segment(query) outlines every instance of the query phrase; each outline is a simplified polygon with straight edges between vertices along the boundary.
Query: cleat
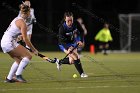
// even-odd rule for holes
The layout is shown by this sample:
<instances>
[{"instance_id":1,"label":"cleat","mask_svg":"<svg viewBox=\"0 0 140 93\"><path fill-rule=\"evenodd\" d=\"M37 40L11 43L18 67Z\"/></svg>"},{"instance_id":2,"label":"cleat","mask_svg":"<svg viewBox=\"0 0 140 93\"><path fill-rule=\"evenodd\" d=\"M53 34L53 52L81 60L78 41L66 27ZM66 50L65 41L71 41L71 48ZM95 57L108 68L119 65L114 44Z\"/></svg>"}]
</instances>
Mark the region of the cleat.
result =
<instances>
[{"instance_id":1,"label":"cleat","mask_svg":"<svg viewBox=\"0 0 140 93\"><path fill-rule=\"evenodd\" d=\"M59 61L59 59L55 58L55 62L57 66L57 68L60 72L61 70L61 66L60 68L61 65Z\"/></svg>"},{"instance_id":2,"label":"cleat","mask_svg":"<svg viewBox=\"0 0 140 93\"><path fill-rule=\"evenodd\" d=\"M84 73L82 73L81 76L81 78L85 78L89 76L88 75Z\"/></svg>"},{"instance_id":3,"label":"cleat","mask_svg":"<svg viewBox=\"0 0 140 93\"><path fill-rule=\"evenodd\" d=\"M21 76L23 75L16 75L15 79L17 82L26 83L27 81Z\"/></svg>"},{"instance_id":4,"label":"cleat","mask_svg":"<svg viewBox=\"0 0 140 93\"><path fill-rule=\"evenodd\" d=\"M6 78L7 79L3 82L8 83L15 83L16 81L14 79L10 80Z\"/></svg>"},{"instance_id":5,"label":"cleat","mask_svg":"<svg viewBox=\"0 0 140 93\"><path fill-rule=\"evenodd\" d=\"M12 79L16 81L17 83L16 79L16 75L14 75Z\"/></svg>"}]
</instances>

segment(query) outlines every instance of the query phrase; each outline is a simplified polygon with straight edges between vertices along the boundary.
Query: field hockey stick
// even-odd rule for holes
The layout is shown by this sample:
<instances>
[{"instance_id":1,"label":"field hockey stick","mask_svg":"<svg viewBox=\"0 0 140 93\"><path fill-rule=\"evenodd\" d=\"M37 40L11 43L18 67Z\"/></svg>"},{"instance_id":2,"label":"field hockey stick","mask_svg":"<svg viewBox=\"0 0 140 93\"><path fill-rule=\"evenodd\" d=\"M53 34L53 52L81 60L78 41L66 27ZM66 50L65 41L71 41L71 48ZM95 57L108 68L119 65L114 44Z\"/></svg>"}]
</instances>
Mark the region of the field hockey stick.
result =
<instances>
[{"instance_id":1,"label":"field hockey stick","mask_svg":"<svg viewBox=\"0 0 140 93\"><path fill-rule=\"evenodd\" d=\"M70 54L74 51L73 50L77 48L79 44L75 44L77 45L63 58L64 59Z\"/></svg>"},{"instance_id":2,"label":"field hockey stick","mask_svg":"<svg viewBox=\"0 0 140 93\"><path fill-rule=\"evenodd\" d=\"M46 56L40 53L38 53L38 56L51 63L55 63L56 61L55 62L56 58L54 60L49 58L49 57Z\"/></svg>"},{"instance_id":3,"label":"field hockey stick","mask_svg":"<svg viewBox=\"0 0 140 93\"><path fill-rule=\"evenodd\" d=\"M47 61L51 63L55 63L57 58L53 59L55 60L49 58L49 57L46 56L40 53L37 54L39 55L36 55ZM26 47L24 48L28 49L31 53L32 51L32 50Z\"/></svg>"}]
</instances>

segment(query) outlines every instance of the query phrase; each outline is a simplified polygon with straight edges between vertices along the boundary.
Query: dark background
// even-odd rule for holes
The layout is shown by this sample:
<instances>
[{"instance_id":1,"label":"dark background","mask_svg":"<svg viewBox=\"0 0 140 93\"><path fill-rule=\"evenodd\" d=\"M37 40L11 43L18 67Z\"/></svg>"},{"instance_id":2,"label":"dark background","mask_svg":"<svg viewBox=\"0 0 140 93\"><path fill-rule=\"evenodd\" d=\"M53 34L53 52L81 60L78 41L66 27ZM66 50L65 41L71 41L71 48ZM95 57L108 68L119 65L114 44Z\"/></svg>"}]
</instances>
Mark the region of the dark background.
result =
<instances>
[{"instance_id":1,"label":"dark background","mask_svg":"<svg viewBox=\"0 0 140 93\"><path fill-rule=\"evenodd\" d=\"M48 30L42 30L47 28L41 28L37 25L34 25L33 29L32 42L40 51L54 51L59 50L57 43L57 39L56 35L58 32L58 26L63 18L63 15L65 11L71 11L75 14L74 15L75 18L79 17L79 16L83 18L85 24L88 31L88 35L87 35L85 40L86 42L86 46L84 50L89 51L89 46L92 44L97 45L97 43L94 39L94 38L97 33L102 27L104 22L106 21L110 23L111 25L110 30L114 41L110 43L110 49L113 50L119 50L120 48L120 40L119 35L120 37L119 28L119 23L118 14L140 13L140 0L91 0L31 0L31 6L34 8L37 21L42 25L52 30L53 30L54 33L48 33ZM19 4L21 4L22 0L1 0L0 3L0 39L10 23L18 14L17 13Z\"/></svg>"}]
</instances>

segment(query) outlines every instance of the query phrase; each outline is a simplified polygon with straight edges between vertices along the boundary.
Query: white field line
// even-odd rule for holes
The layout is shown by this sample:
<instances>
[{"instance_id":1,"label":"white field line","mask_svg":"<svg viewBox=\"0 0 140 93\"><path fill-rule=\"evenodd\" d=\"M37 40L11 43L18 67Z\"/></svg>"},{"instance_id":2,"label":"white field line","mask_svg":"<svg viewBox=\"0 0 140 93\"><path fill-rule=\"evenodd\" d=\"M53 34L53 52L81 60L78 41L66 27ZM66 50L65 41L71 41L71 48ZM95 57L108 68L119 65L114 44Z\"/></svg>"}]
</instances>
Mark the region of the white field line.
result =
<instances>
[{"instance_id":1,"label":"white field line","mask_svg":"<svg viewBox=\"0 0 140 93\"><path fill-rule=\"evenodd\" d=\"M63 90L76 89L90 89L103 88L131 88L136 87L134 88L138 87L136 88L140 87L140 86L127 86L123 85L125 86L99 86L85 87L65 87L61 88L63 87L51 88L30 88L32 87L28 88L10 88L12 89L8 88L10 89L4 88L0 88L0 91L15 91L28 90L48 90L48 89L52 90L56 89L54 90L61 90L65 89Z\"/></svg>"},{"instance_id":2,"label":"white field line","mask_svg":"<svg viewBox=\"0 0 140 93\"><path fill-rule=\"evenodd\" d=\"M42 60L36 60L38 61L32 60L29 62L36 62L34 63L42 62L46 62L50 63L48 61L44 60L40 61ZM82 61L86 62L90 62L92 61L83 60Z\"/></svg>"}]
</instances>

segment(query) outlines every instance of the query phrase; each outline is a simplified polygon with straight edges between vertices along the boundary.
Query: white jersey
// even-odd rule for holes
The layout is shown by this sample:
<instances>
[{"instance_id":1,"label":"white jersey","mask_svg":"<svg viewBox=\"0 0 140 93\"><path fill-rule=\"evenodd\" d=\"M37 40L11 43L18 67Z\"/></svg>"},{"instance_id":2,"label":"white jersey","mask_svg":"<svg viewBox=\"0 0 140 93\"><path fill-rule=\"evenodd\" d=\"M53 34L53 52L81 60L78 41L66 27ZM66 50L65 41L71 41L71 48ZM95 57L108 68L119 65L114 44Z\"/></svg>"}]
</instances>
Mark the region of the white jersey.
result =
<instances>
[{"instance_id":1,"label":"white jersey","mask_svg":"<svg viewBox=\"0 0 140 93\"><path fill-rule=\"evenodd\" d=\"M21 33L20 29L16 26L15 22L20 19L24 19L21 17L16 17L10 24L6 31L5 31L3 36L1 40L1 45L2 49L4 52L5 53L11 51L13 49L18 46L17 40L16 40L19 35L21 35Z\"/></svg>"},{"instance_id":2,"label":"white jersey","mask_svg":"<svg viewBox=\"0 0 140 93\"><path fill-rule=\"evenodd\" d=\"M30 8L30 16L25 20L27 27L27 34L32 34L32 30L33 26L32 23L35 18L36 20L34 13L34 9L32 8ZM19 18L21 15L21 10L18 15Z\"/></svg>"},{"instance_id":3,"label":"white jersey","mask_svg":"<svg viewBox=\"0 0 140 93\"><path fill-rule=\"evenodd\" d=\"M4 35L8 36L12 38L17 38L17 36L21 34L21 33L20 29L16 26L15 22L20 19L21 19L25 20L21 17L16 17L10 24L6 31L5 30Z\"/></svg>"}]
</instances>

